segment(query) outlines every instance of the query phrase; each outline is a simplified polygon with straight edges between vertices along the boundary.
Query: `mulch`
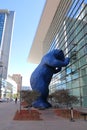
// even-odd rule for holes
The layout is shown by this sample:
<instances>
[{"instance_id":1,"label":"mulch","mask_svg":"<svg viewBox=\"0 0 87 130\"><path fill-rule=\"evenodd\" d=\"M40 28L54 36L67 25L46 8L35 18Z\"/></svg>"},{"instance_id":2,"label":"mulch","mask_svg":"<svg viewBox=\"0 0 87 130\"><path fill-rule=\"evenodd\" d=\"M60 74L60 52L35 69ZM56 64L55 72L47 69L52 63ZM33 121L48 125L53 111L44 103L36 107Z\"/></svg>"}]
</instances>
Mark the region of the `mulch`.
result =
<instances>
[{"instance_id":1,"label":"mulch","mask_svg":"<svg viewBox=\"0 0 87 130\"><path fill-rule=\"evenodd\" d=\"M71 118L71 114L69 109L54 109L54 113L58 116L70 119ZM81 119L82 118L81 113L77 110L73 110L73 115L74 119Z\"/></svg>"},{"instance_id":2,"label":"mulch","mask_svg":"<svg viewBox=\"0 0 87 130\"><path fill-rule=\"evenodd\" d=\"M28 105L25 101L22 101L21 103L21 107L22 109L21 110L17 110L13 118L13 120L42 120L40 116L41 114L38 109L34 109L33 107L33 109L31 108L29 109L25 107ZM25 108L26 108L26 109L25 110Z\"/></svg>"},{"instance_id":3,"label":"mulch","mask_svg":"<svg viewBox=\"0 0 87 130\"><path fill-rule=\"evenodd\" d=\"M13 119L14 120L42 120L40 116L41 113L37 110L17 110Z\"/></svg>"}]
</instances>

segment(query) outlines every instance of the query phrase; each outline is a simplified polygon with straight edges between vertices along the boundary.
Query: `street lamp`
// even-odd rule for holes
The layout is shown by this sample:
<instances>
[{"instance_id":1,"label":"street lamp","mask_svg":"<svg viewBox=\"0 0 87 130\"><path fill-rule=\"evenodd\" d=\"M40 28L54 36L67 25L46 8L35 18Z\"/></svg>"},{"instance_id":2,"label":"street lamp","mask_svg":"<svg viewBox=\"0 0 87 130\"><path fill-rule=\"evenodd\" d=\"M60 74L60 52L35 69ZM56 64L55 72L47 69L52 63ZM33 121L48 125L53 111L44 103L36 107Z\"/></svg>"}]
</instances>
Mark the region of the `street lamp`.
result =
<instances>
[{"instance_id":1,"label":"street lamp","mask_svg":"<svg viewBox=\"0 0 87 130\"><path fill-rule=\"evenodd\" d=\"M1 97L1 91L2 79L2 72L3 64L0 60L0 99Z\"/></svg>"}]
</instances>

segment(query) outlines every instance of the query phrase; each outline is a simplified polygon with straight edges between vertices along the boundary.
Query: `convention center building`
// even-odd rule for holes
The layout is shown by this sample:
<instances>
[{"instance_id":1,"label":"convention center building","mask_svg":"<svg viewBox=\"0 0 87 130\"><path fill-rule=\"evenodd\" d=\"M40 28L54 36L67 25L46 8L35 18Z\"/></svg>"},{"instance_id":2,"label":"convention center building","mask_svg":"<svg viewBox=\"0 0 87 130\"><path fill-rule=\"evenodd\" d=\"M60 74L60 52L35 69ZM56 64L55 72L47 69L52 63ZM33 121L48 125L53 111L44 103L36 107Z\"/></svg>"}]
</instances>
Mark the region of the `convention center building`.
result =
<instances>
[{"instance_id":1,"label":"convention center building","mask_svg":"<svg viewBox=\"0 0 87 130\"><path fill-rule=\"evenodd\" d=\"M44 54L45 54L49 51L51 51L54 49L61 49L63 50L66 57L70 57L70 62L68 66L63 68L62 71L54 75L49 86L50 92L51 93L55 91L56 90L64 88L65 89L69 89L71 94L76 96L78 97L80 101L78 105L78 106L83 107L87 107L87 0L46 0L46 1L37 30L30 50L28 58L28 62L39 64L40 61Z\"/></svg>"}]
</instances>

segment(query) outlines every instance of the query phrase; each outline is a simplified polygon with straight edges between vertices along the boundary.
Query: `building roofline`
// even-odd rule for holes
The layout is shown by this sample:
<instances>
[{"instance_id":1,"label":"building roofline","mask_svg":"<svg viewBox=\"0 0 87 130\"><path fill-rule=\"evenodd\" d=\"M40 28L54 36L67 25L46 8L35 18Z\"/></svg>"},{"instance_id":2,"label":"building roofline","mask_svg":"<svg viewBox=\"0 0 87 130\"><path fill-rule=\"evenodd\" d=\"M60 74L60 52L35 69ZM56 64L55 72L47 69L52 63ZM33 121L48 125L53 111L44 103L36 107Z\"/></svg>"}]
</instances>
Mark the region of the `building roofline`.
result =
<instances>
[{"instance_id":1,"label":"building roofline","mask_svg":"<svg viewBox=\"0 0 87 130\"><path fill-rule=\"evenodd\" d=\"M9 14L9 10L5 9L0 9L0 13L5 13Z\"/></svg>"},{"instance_id":2,"label":"building roofline","mask_svg":"<svg viewBox=\"0 0 87 130\"><path fill-rule=\"evenodd\" d=\"M58 6L60 2L60 0L54 0L56 1L50 0L46 0L45 6L43 10L41 18L39 23L38 26L35 37L34 36L34 40L31 47L28 57L28 62L37 64L39 63L41 59L44 54L43 53L43 42L47 33L48 30L52 21Z\"/></svg>"}]
</instances>

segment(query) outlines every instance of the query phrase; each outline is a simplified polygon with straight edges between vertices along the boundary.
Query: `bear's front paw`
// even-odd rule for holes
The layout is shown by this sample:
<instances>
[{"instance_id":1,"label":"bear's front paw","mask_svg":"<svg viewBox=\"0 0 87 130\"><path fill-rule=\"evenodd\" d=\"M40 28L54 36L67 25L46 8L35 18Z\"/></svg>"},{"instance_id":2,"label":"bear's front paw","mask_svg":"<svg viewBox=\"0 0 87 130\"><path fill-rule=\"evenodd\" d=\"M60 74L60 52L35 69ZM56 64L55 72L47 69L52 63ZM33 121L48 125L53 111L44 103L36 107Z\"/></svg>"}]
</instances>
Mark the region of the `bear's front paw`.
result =
<instances>
[{"instance_id":1,"label":"bear's front paw","mask_svg":"<svg viewBox=\"0 0 87 130\"><path fill-rule=\"evenodd\" d=\"M69 63L70 61L70 58L68 57L66 57L64 63L66 67Z\"/></svg>"}]
</instances>

